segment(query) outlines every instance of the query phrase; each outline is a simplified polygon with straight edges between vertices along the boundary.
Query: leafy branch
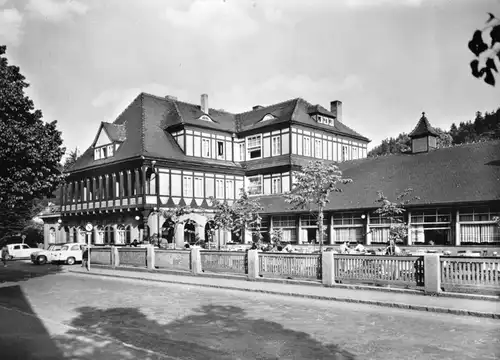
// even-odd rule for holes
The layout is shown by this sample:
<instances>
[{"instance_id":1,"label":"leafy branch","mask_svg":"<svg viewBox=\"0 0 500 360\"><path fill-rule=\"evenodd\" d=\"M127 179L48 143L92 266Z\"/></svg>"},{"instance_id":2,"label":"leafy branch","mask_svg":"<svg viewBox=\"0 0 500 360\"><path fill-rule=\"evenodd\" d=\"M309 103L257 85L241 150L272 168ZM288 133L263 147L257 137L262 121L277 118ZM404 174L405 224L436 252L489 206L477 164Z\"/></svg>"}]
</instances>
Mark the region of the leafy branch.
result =
<instances>
[{"instance_id":1,"label":"leafy branch","mask_svg":"<svg viewBox=\"0 0 500 360\"><path fill-rule=\"evenodd\" d=\"M488 13L489 18L486 22L486 26L475 31L471 40L469 41L468 46L469 50L476 56L476 59L472 60L470 64L472 74L474 77L483 79L486 83L492 86L495 86L495 73L498 73L498 69L494 59L497 57L497 61L500 62L500 45L500 32L500 19L491 13ZM483 35L488 35L488 32L491 40L489 47L483 39ZM481 63L485 64L480 68Z\"/></svg>"}]
</instances>

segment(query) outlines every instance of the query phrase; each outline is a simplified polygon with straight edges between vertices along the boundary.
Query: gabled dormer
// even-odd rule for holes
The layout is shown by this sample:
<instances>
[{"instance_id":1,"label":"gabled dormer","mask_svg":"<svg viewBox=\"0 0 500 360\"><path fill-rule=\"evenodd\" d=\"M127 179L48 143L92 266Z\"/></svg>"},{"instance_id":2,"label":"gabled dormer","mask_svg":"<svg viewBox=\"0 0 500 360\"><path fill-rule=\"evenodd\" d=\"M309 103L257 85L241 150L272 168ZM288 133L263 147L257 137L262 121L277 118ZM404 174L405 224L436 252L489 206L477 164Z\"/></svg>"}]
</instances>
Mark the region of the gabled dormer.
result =
<instances>
[{"instance_id":1,"label":"gabled dormer","mask_svg":"<svg viewBox=\"0 0 500 360\"><path fill-rule=\"evenodd\" d=\"M437 142L438 134L436 130L431 126L428 120L425 115L425 112L422 112L422 116L417 124L415 128L409 135L411 142L411 153L417 153L428 152L432 150L437 148Z\"/></svg>"},{"instance_id":2,"label":"gabled dormer","mask_svg":"<svg viewBox=\"0 0 500 360\"><path fill-rule=\"evenodd\" d=\"M94 152L94 160L99 160L108 158L114 156L115 153L126 138L125 134L126 134L124 125L119 125L103 122L102 122L100 126L97 134L92 145Z\"/></svg>"},{"instance_id":3,"label":"gabled dormer","mask_svg":"<svg viewBox=\"0 0 500 360\"><path fill-rule=\"evenodd\" d=\"M342 101L331 101L331 110L329 111L319 105L310 106L308 110L308 114L310 115L313 120L320 124L328 125L334 127L335 127L335 121L342 122Z\"/></svg>"}]
</instances>

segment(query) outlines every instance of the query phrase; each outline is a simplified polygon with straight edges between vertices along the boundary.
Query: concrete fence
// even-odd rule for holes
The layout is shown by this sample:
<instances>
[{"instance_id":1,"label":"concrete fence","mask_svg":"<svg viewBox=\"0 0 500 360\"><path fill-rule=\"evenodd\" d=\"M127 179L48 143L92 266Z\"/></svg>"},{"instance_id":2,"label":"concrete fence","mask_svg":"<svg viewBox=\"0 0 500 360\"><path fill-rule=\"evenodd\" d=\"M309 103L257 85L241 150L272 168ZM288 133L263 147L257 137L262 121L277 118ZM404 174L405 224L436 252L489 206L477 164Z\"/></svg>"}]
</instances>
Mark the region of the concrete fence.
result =
<instances>
[{"instance_id":1,"label":"concrete fence","mask_svg":"<svg viewBox=\"0 0 500 360\"><path fill-rule=\"evenodd\" d=\"M500 294L500 258L473 258L441 256L437 254L428 254L421 256L375 256L335 254L331 252L324 252L320 254L308 254L259 252L253 249L246 252L205 251L195 247L190 250L160 250L152 247L138 248L110 247L106 248L93 248L91 252L91 263L114 266L131 266L145 268L152 270L169 270L182 271L194 274L217 273L244 276L251 280L263 278L279 278L305 280L321 283L326 286L342 283L398 286L406 288L420 289L428 293L438 293L444 291L485 293L492 294Z\"/></svg>"}]
</instances>

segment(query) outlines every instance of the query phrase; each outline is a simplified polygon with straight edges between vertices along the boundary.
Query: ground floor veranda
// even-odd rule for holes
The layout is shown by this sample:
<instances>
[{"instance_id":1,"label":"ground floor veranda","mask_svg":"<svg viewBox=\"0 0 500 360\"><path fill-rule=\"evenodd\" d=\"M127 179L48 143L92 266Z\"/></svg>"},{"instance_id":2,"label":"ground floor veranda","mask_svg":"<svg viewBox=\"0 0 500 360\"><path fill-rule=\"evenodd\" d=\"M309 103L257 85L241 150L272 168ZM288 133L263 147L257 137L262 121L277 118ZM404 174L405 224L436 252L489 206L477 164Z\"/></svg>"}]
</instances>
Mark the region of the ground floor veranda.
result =
<instances>
[{"instance_id":1,"label":"ground floor veranda","mask_svg":"<svg viewBox=\"0 0 500 360\"><path fill-rule=\"evenodd\" d=\"M207 211L188 214L183 216L174 228L170 228L167 221L159 211L132 211L61 216L54 214L44 219L44 231L45 244L72 242L90 242L97 245L125 245L135 241L148 241L153 237L159 236L166 241L180 247L187 243L210 240L218 246L233 242L249 243L255 239L250 230L238 236L228 231L211 231L213 214ZM500 245L500 229L493 219L500 214L497 204L491 205L445 208L409 209L405 215L393 220L392 224L403 221L407 223L409 228L408 237L405 245L457 246L464 245ZM324 244L337 244L347 241L351 243L358 242L368 245L384 244L388 243L391 220L378 216L371 211L342 212L326 213L324 223ZM318 234L316 218L308 213L296 214L262 215L261 233L264 241L268 241L272 230L278 228L282 230L282 241L294 244L305 244L318 243ZM85 226L88 222L94 226L91 232L85 231Z\"/></svg>"}]
</instances>

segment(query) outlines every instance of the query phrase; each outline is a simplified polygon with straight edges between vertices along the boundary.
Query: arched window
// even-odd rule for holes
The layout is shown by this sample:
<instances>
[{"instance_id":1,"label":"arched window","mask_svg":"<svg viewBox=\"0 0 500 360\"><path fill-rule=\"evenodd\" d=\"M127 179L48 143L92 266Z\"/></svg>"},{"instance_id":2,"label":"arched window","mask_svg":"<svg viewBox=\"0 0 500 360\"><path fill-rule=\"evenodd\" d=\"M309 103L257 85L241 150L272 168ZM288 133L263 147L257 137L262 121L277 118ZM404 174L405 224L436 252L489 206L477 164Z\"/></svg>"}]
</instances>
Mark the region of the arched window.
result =
<instances>
[{"instance_id":1,"label":"arched window","mask_svg":"<svg viewBox=\"0 0 500 360\"><path fill-rule=\"evenodd\" d=\"M112 226L110 225L109 225L104 228L104 244L109 245L114 244L114 230Z\"/></svg>"},{"instance_id":2,"label":"arched window","mask_svg":"<svg viewBox=\"0 0 500 360\"><path fill-rule=\"evenodd\" d=\"M56 243L56 229L53 227L52 226L49 230L49 243L52 244Z\"/></svg>"},{"instance_id":3,"label":"arched window","mask_svg":"<svg viewBox=\"0 0 500 360\"><path fill-rule=\"evenodd\" d=\"M116 244L125 244L126 242L126 230L124 226L122 225L118 225L117 230L117 235Z\"/></svg>"},{"instance_id":4,"label":"arched window","mask_svg":"<svg viewBox=\"0 0 500 360\"><path fill-rule=\"evenodd\" d=\"M184 241L185 243L194 244L196 241L196 236L195 231L197 224L193 221L186 222L184 226Z\"/></svg>"},{"instance_id":5,"label":"arched window","mask_svg":"<svg viewBox=\"0 0 500 360\"><path fill-rule=\"evenodd\" d=\"M101 226L97 226L96 229L97 234L97 238L95 239L95 243L100 245L104 244L104 228Z\"/></svg>"},{"instance_id":6,"label":"arched window","mask_svg":"<svg viewBox=\"0 0 500 360\"><path fill-rule=\"evenodd\" d=\"M85 228L81 226L81 227L78 228L78 232L77 241L79 243L84 243L86 239L86 233Z\"/></svg>"},{"instance_id":7,"label":"arched window","mask_svg":"<svg viewBox=\"0 0 500 360\"><path fill-rule=\"evenodd\" d=\"M127 225L125 228L125 244L129 244L133 241L131 239L131 235L132 225Z\"/></svg>"}]
</instances>

